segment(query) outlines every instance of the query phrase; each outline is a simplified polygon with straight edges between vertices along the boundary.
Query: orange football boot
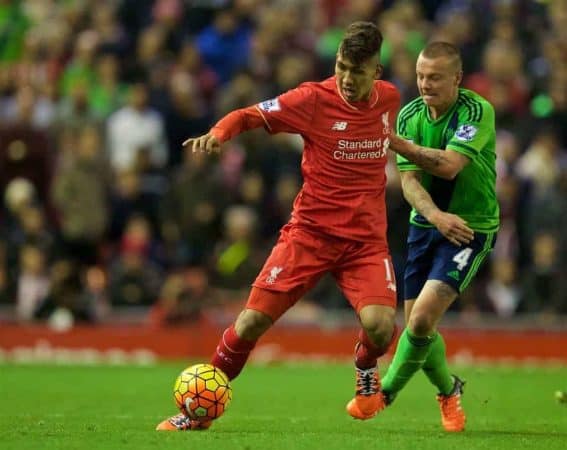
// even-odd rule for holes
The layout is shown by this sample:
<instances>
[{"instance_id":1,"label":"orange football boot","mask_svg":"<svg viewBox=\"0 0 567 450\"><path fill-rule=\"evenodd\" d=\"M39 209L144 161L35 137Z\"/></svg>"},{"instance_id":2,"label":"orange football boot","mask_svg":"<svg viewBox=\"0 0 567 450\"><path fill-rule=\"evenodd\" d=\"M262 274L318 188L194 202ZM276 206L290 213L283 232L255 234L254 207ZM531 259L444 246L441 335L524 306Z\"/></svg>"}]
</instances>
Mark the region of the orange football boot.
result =
<instances>
[{"instance_id":1,"label":"orange football boot","mask_svg":"<svg viewBox=\"0 0 567 450\"><path fill-rule=\"evenodd\" d=\"M346 409L349 415L358 420L366 420L373 417L387 406L387 399L380 390L380 379L376 368L366 369L362 369L356 368L356 396L347 404Z\"/></svg>"},{"instance_id":2,"label":"orange football boot","mask_svg":"<svg viewBox=\"0 0 567 450\"><path fill-rule=\"evenodd\" d=\"M446 395L438 394L437 399L439 403L441 414L441 421L444 429L449 432L459 432L463 431L465 427L466 417L461 404L461 395L462 395L465 382L453 374L454 386L450 394Z\"/></svg>"},{"instance_id":3,"label":"orange football boot","mask_svg":"<svg viewBox=\"0 0 567 450\"><path fill-rule=\"evenodd\" d=\"M187 431L204 430L208 429L211 425L213 421L203 421L193 420L181 413L167 419L163 421L157 425L156 430L161 431Z\"/></svg>"}]
</instances>

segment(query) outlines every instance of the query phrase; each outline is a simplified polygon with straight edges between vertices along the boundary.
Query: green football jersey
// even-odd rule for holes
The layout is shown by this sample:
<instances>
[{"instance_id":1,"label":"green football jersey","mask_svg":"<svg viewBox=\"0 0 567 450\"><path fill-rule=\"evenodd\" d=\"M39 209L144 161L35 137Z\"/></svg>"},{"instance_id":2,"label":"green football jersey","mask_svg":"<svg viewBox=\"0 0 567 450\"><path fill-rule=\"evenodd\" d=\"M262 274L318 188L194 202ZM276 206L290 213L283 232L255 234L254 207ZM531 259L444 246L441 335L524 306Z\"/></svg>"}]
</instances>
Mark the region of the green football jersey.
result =
<instances>
[{"instance_id":1,"label":"green football jersey","mask_svg":"<svg viewBox=\"0 0 567 450\"><path fill-rule=\"evenodd\" d=\"M444 115L436 120L432 119L427 106L420 97L407 104L399 113L397 123L397 133L402 137L422 146L438 149L450 149L466 155L470 161L453 180L446 180L422 171L422 184L429 193L435 203L441 210L458 215L475 231L486 233L496 231L499 226L499 207L496 195L495 144L495 116L493 107L487 100L474 92L461 88L456 102ZM398 154L397 161L399 171L411 171L422 170L416 165ZM410 218L411 223L420 226L429 227L433 226L413 208Z\"/></svg>"}]
</instances>

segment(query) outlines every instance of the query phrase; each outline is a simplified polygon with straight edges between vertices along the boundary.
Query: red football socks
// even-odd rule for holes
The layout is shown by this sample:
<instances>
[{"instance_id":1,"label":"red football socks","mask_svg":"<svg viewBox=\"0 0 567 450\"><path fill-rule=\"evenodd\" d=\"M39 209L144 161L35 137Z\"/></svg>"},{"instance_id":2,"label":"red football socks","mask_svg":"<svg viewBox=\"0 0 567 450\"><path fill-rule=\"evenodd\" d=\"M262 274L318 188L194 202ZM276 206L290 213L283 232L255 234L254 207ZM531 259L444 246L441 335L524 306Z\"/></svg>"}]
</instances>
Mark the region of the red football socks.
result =
<instances>
[{"instance_id":1,"label":"red football socks","mask_svg":"<svg viewBox=\"0 0 567 450\"><path fill-rule=\"evenodd\" d=\"M239 337L236 332L233 324L225 330L217 346L214 354L211 359L211 364L220 369L232 380L238 376L243 368L252 350L255 346L257 341L251 341L245 340Z\"/></svg>"},{"instance_id":2,"label":"red football socks","mask_svg":"<svg viewBox=\"0 0 567 450\"><path fill-rule=\"evenodd\" d=\"M360 369L368 369L376 367L378 358L386 353L395 341L397 331L395 327L392 338L387 348L379 348L372 342L364 331L360 329L358 337L359 341L355 349L355 366Z\"/></svg>"}]
</instances>

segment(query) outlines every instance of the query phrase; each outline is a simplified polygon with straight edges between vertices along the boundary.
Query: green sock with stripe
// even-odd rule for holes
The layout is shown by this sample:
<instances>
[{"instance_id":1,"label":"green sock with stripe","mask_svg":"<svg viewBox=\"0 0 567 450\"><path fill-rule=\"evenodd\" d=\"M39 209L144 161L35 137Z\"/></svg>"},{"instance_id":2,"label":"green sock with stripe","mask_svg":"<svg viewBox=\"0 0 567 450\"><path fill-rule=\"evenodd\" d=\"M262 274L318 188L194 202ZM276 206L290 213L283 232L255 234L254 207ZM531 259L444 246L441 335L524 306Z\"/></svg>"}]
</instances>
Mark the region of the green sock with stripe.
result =
<instances>
[{"instance_id":1,"label":"green sock with stripe","mask_svg":"<svg viewBox=\"0 0 567 450\"><path fill-rule=\"evenodd\" d=\"M430 347L430 351L422 368L428 378L438 389L439 393L446 395L452 392L454 381L449 371L446 356L446 348L444 340L441 334L437 333Z\"/></svg>"},{"instance_id":2,"label":"green sock with stripe","mask_svg":"<svg viewBox=\"0 0 567 450\"><path fill-rule=\"evenodd\" d=\"M418 337L413 335L405 328L399 339L395 354L386 374L382 380L382 390L386 392L392 399L407 383L416 372L422 367L426 360L432 344L435 339L436 335L425 337Z\"/></svg>"}]
</instances>

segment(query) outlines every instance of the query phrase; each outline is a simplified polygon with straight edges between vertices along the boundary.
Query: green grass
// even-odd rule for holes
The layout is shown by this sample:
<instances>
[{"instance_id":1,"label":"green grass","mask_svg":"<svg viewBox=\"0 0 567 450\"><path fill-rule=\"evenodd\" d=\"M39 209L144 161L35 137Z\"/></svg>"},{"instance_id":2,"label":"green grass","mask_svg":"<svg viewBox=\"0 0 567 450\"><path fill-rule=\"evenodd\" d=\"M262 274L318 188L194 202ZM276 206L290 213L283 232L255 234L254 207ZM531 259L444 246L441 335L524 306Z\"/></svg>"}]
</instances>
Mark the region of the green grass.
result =
<instances>
[{"instance_id":1,"label":"green grass","mask_svg":"<svg viewBox=\"0 0 567 450\"><path fill-rule=\"evenodd\" d=\"M353 369L345 365L307 365L259 367L251 366L233 383L234 399L229 411L208 432L158 433L153 430L158 421L175 411L170 388L183 363L148 367L0 365L0 447L5 450L133 449L251 449L407 449L499 449L567 449L567 406L556 403L552 395L556 389L567 389L567 368L532 369L504 368L462 368L457 372L468 380L464 403L469 418L466 431L458 435L441 432L434 389L421 373L411 382L392 406L373 420L362 422L351 420L343 409L353 390Z\"/></svg>"}]
</instances>

